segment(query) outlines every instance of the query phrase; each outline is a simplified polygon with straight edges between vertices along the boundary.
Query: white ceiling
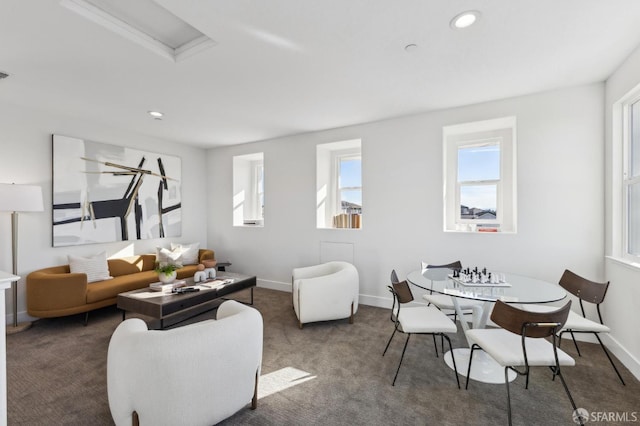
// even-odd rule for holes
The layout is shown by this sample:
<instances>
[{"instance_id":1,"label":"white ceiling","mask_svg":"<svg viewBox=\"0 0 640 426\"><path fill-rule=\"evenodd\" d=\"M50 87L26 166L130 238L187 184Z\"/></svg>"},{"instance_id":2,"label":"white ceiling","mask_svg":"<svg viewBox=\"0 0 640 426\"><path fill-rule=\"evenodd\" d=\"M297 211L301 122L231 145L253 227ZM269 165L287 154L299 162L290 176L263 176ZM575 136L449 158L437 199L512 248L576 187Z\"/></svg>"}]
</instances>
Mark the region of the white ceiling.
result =
<instances>
[{"instance_id":1,"label":"white ceiling","mask_svg":"<svg viewBox=\"0 0 640 426\"><path fill-rule=\"evenodd\" d=\"M1 101L57 112L146 135L205 147L241 143L481 102L605 80L640 43L640 1L636 0L265 0L154 0L216 42L215 46L175 63L89 20L52 0L0 0L0 70L11 75L0 82ZM472 9L482 12L478 24L465 30L452 30L448 22L459 12ZM153 120L146 113L156 109L166 113L163 121ZM403 48L410 43L419 47L409 54Z\"/></svg>"}]
</instances>

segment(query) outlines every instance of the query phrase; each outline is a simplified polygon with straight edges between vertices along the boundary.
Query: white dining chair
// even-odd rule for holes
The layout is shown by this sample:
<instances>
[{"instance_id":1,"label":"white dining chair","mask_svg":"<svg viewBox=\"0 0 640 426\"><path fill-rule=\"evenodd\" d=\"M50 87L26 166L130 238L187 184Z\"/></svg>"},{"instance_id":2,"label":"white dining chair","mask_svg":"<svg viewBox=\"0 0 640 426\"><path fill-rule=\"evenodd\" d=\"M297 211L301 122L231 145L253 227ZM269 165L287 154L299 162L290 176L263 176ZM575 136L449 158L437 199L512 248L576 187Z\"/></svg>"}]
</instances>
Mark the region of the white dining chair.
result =
<instances>
[{"instance_id":1,"label":"white dining chair","mask_svg":"<svg viewBox=\"0 0 640 426\"><path fill-rule=\"evenodd\" d=\"M453 315L454 323L457 319L457 314L454 302L451 296L443 294L433 293L433 285L434 281L446 281L448 278L449 271L458 270L462 270L462 265L460 261L456 261L448 264L440 265L433 265L422 262L421 269L426 278L430 279L431 283L431 290L422 296L425 301L443 311L453 311L447 315ZM468 313L473 310L474 306L482 306L484 302L468 299L458 298L457 302L463 314ZM466 318L460 318L462 322Z\"/></svg>"},{"instance_id":2,"label":"white dining chair","mask_svg":"<svg viewBox=\"0 0 640 426\"><path fill-rule=\"evenodd\" d=\"M512 422L512 417L509 381L509 371L513 371L520 375L526 376L525 389L528 389L530 367L551 367L555 376L560 377L562 384L575 412L576 405L568 388L561 371L561 366L575 366L575 360L557 347L557 338L556 334L566 322L570 311L571 301L559 309L545 313L521 310L501 301L496 301L491 318L501 328L493 329L471 329L466 332L467 338L471 344L471 348L465 389L468 389L469 379L473 358L474 351L481 349L491 356L497 363L504 367L505 382L507 393L508 417L510 426ZM551 342L545 339L551 336Z\"/></svg>"},{"instance_id":3,"label":"white dining chair","mask_svg":"<svg viewBox=\"0 0 640 426\"><path fill-rule=\"evenodd\" d=\"M433 337L437 355L437 345L435 345L435 336L439 335L448 341L450 351L453 353L450 339L446 333L456 333L457 329L455 323L442 312L435 307L425 306L405 306L414 300L407 281L398 282L396 272L392 271L391 278L392 284L388 287L393 296L394 300L391 312L391 317L394 324L394 329L382 355L385 355L396 332L407 334L407 336L400 359L392 384L394 387L409 341L412 334L429 334ZM455 362L455 358L453 358L454 370L458 388L460 388L459 379Z\"/></svg>"},{"instance_id":4,"label":"white dining chair","mask_svg":"<svg viewBox=\"0 0 640 426\"><path fill-rule=\"evenodd\" d=\"M578 298L582 315L575 312L571 311L566 322L557 335L561 338L564 333L569 332L572 338L574 345L579 357L581 354L574 333L589 333L595 336L622 384L626 385L614 362L599 336L600 333L610 333L610 328L604 324L600 310L600 305L604 300L610 282L601 283L588 280L568 270L565 270L559 282L559 285ZM591 320L586 317L583 301L595 304L598 317L598 321ZM541 312L547 312L555 308L542 305L531 305L524 308L530 311Z\"/></svg>"}]
</instances>

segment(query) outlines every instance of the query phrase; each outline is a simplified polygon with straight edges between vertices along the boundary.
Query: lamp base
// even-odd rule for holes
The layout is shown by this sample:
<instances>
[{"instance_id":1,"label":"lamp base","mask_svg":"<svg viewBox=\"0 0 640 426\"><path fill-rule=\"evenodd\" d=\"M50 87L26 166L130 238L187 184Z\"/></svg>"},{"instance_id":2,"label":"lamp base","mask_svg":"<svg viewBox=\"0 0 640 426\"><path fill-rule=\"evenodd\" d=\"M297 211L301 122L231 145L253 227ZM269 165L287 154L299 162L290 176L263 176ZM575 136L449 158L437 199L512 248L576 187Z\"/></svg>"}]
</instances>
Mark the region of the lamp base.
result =
<instances>
[{"instance_id":1,"label":"lamp base","mask_svg":"<svg viewBox=\"0 0 640 426\"><path fill-rule=\"evenodd\" d=\"M18 333L24 331L28 329L32 326L32 322L25 322L21 323L18 323L17 326L13 326L13 324L7 324L6 327L6 334L9 335Z\"/></svg>"}]
</instances>

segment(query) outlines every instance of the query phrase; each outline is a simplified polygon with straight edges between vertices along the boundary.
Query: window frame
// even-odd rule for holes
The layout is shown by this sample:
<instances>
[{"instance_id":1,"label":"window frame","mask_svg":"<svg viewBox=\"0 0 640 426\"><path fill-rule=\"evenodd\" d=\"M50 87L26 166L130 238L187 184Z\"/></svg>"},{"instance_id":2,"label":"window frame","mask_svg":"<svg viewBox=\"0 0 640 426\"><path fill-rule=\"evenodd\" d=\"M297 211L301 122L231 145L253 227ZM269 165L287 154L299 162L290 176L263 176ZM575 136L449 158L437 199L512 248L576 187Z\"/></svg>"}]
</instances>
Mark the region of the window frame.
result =
<instances>
[{"instance_id":1,"label":"window frame","mask_svg":"<svg viewBox=\"0 0 640 426\"><path fill-rule=\"evenodd\" d=\"M264 195L266 188L264 185L264 152L250 153L252 154L237 155L232 157L233 192L232 203L232 225L235 227L264 227L264 206L262 203ZM260 194L259 187L259 178L258 171L262 169L263 189L262 195Z\"/></svg>"},{"instance_id":2,"label":"window frame","mask_svg":"<svg viewBox=\"0 0 640 426\"><path fill-rule=\"evenodd\" d=\"M264 160L260 161L254 161L251 165L254 178L253 181L253 186L251 189L252 195L254 199L252 206L253 206L253 215L258 219L264 220ZM260 183L262 180L262 192L260 189Z\"/></svg>"},{"instance_id":3,"label":"window frame","mask_svg":"<svg viewBox=\"0 0 640 426\"><path fill-rule=\"evenodd\" d=\"M510 116L496 119L452 125L443 127L443 232L475 232L479 230L485 231L490 230L499 233L517 233L517 163L516 116ZM497 144L500 150L500 172L499 179L490 179L458 182L459 172L459 149L465 147L486 146ZM468 185L496 185L496 219L467 219L462 217L461 204L461 188Z\"/></svg>"},{"instance_id":4,"label":"window frame","mask_svg":"<svg viewBox=\"0 0 640 426\"><path fill-rule=\"evenodd\" d=\"M502 158L503 154L502 147L502 138L491 138L487 139L474 141L462 141L458 142L456 152L463 148L482 147L486 146L497 145L500 151L500 177L497 179L492 179L461 181L456 178L456 200L455 204L459 207L455 210L456 220L456 224L494 225L498 225L502 223L504 214L502 210L503 200L503 165ZM492 185L496 185L496 219L485 219L481 220L475 219L466 219L462 218L462 211L461 188L464 186L473 186ZM458 155L456 161L456 174L459 175L459 172Z\"/></svg>"},{"instance_id":5,"label":"window frame","mask_svg":"<svg viewBox=\"0 0 640 426\"><path fill-rule=\"evenodd\" d=\"M354 139L337 142L325 143L316 145L316 229L361 229L362 208L365 201L361 200L359 216L357 222L352 222L353 217L348 216L346 228L334 226L334 219L342 213L342 192L349 190L359 190L361 195L364 196L363 166L362 143L361 139ZM360 162L360 187L340 187L340 169L341 161L358 158ZM350 227L357 223L358 227Z\"/></svg>"},{"instance_id":6,"label":"window frame","mask_svg":"<svg viewBox=\"0 0 640 426\"><path fill-rule=\"evenodd\" d=\"M636 263L640 262L640 253L636 255L630 252L630 217L634 215L629 213L630 195L630 188L634 185L640 185L640 169L637 176L632 176L632 158L634 154L640 156L640 150L636 153L632 153L633 133L632 107L635 103L640 109L640 90L634 89L622 102L622 158L621 183L620 187L622 196L621 216L621 222L622 226L621 233L621 257L626 260ZM640 214L640 211L635 213Z\"/></svg>"},{"instance_id":7,"label":"window frame","mask_svg":"<svg viewBox=\"0 0 640 426\"><path fill-rule=\"evenodd\" d=\"M359 190L362 196L362 171L360 177L360 181L361 185L358 187L341 187L341 162L356 159L360 161L360 165L362 169L362 158L361 149L346 149L332 152L333 172L333 184L334 206L333 210L334 215L342 213L342 191Z\"/></svg>"}]
</instances>

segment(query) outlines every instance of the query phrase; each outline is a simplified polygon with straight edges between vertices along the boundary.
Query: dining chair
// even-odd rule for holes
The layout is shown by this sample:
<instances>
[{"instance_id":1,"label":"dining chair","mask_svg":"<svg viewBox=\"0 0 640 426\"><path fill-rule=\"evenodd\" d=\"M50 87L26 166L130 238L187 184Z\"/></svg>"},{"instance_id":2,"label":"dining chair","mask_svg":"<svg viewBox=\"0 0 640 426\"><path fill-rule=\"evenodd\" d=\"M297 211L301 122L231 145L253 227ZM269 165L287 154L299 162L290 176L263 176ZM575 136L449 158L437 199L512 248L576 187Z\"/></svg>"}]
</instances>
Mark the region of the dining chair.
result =
<instances>
[{"instance_id":1,"label":"dining chair","mask_svg":"<svg viewBox=\"0 0 640 426\"><path fill-rule=\"evenodd\" d=\"M429 304L434 306L441 310L449 310L454 312L446 315L453 315L453 321L457 321L457 314L453 300L451 296L443 294L433 294L433 278L431 281L431 289L429 293L422 296ZM423 272L429 269L439 269L462 270L462 265L459 260L448 264L438 265L433 265L422 262L421 269ZM482 306L483 302L466 299L462 298L458 298L458 303L463 314L468 313L472 310L474 306ZM459 320L463 321L464 317Z\"/></svg>"},{"instance_id":2,"label":"dining chair","mask_svg":"<svg viewBox=\"0 0 640 426\"><path fill-rule=\"evenodd\" d=\"M565 270L559 282L559 285L578 298L582 315L571 311L565 324L557 335L561 338L564 333L569 332L572 338L574 345L579 356L581 355L574 333L590 333L595 336L622 384L626 385L614 362L599 336L600 333L610 333L610 328L604 324L600 310L600 304L603 302L610 282L602 283L591 281L574 273L569 270ZM583 301L595 304L598 317L598 321L591 320L586 317ZM548 311L553 308L541 305L533 305L526 308L531 311L540 312Z\"/></svg>"},{"instance_id":3,"label":"dining chair","mask_svg":"<svg viewBox=\"0 0 640 426\"><path fill-rule=\"evenodd\" d=\"M423 306L405 306L414 300L411 290L406 280L399 283L395 269L391 274L391 286L388 286L389 290L393 295L393 305L391 311L391 318L394 323L394 329L382 355L385 355L396 332L398 331L407 335L400 360L392 384L394 387L409 341L412 334L429 334L433 337L437 355L437 345L435 345L435 336L440 335L448 341L449 347L452 354L454 369L458 388L460 388L459 378L450 339L445 333L456 333L457 329L455 323L442 312L435 307Z\"/></svg>"},{"instance_id":4,"label":"dining chair","mask_svg":"<svg viewBox=\"0 0 640 426\"><path fill-rule=\"evenodd\" d=\"M522 310L498 300L495 304L491 317L492 321L502 328L490 329L472 329L467 331L466 335L471 347L466 384L464 389L468 389L471 367L475 350L481 349L491 356L500 365L504 367L505 382L507 391L508 419L511 426L512 422L511 405L508 372L511 370L526 377L525 389L528 389L530 367L549 366L555 375L559 377L575 412L576 406L559 367L576 365L574 359L557 347L557 333L564 325L570 312L571 300L559 309L548 312L534 312ZM551 342L546 339L551 336Z\"/></svg>"}]
</instances>

